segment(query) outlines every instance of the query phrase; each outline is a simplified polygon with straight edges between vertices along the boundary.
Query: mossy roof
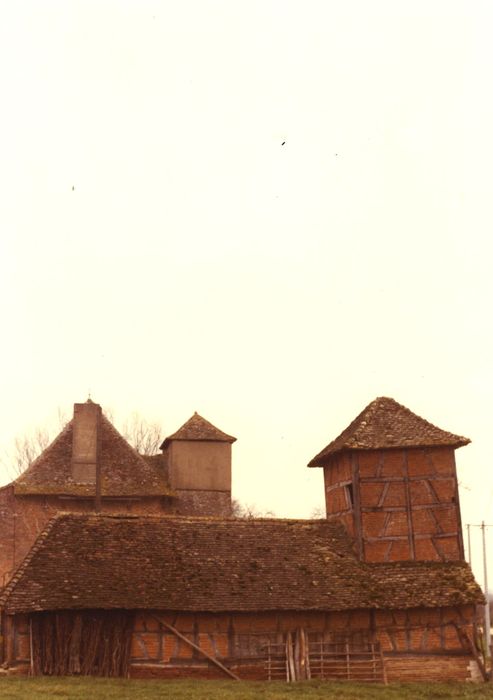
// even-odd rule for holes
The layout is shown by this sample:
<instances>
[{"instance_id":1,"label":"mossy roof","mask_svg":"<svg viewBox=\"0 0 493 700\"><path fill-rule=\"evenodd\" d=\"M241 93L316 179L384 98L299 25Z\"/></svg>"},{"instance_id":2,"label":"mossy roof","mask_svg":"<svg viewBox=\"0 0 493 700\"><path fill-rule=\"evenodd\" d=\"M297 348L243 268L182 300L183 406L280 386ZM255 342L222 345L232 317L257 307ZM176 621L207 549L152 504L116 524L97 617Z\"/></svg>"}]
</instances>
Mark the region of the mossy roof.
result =
<instances>
[{"instance_id":1,"label":"mossy roof","mask_svg":"<svg viewBox=\"0 0 493 700\"><path fill-rule=\"evenodd\" d=\"M101 484L103 497L173 496L167 482L165 472L158 461L147 461L133 449L119 433L107 418L103 415L101 419ZM14 491L16 495L50 495L88 497L94 496L95 484L78 483L73 480L71 467L72 455L73 421L70 421L58 436L14 483Z\"/></svg>"},{"instance_id":2,"label":"mossy roof","mask_svg":"<svg viewBox=\"0 0 493 700\"><path fill-rule=\"evenodd\" d=\"M223 432L196 412L175 432L166 438L160 447L163 449L172 441L208 441L232 443L236 441L236 438Z\"/></svg>"},{"instance_id":3,"label":"mossy roof","mask_svg":"<svg viewBox=\"0 0 493 700\"><path fill-rule=\"evenodd\" d=\"M344 450L364 450L424 447L450 447L455 448L468 444L469 439L440 429L414 413L393 399L386 397L379 397L370 403L350 424L336 439L331 442L309 462L308 467L315 467L324 466L333 455Z\"/></svg>"},{"instance_id":4,"label":"mossy roof","mask_svg":"<svg viewBox=\"0 0 493 700\"><path fill-rule=\"evenodd\" d=\"M110 516L83 514L60 514L49 523L0 597L0 604L8 613L75 608L163 609L185 611L338 610L380 608L438 607L483 602L482 592L465 562L413 562L377 565L361 563L355 556L352 543L341 524L324 520L245 520L143 516Z\"/></svg>"}]
</instances>

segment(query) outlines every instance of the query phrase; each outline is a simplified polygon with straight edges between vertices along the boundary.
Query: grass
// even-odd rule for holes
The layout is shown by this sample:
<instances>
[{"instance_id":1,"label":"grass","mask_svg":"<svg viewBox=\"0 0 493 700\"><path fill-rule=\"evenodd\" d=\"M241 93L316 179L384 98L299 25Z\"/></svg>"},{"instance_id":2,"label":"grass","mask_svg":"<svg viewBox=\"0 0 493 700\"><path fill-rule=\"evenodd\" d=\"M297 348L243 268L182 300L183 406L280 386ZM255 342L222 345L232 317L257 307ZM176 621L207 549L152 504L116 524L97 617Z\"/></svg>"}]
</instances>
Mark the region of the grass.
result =
<instances>
[{"instance_id":1,"label":"grass","mask_svg":"<svg viewBox=\"0 0 493 700\"><path fill-rule=\"evenodd\" d=\"M295 684L276 682L192 681L156 681L80 678L12 678L0 678L0 699L5 700L119 700L309 700L358 700L362 698L378 700L411 700L449 698L493 699L493 684L475 684L461 683L439 684L424 683L408 684L393 684L388 686L314 681Z\"/></svg>"}]
</instances>

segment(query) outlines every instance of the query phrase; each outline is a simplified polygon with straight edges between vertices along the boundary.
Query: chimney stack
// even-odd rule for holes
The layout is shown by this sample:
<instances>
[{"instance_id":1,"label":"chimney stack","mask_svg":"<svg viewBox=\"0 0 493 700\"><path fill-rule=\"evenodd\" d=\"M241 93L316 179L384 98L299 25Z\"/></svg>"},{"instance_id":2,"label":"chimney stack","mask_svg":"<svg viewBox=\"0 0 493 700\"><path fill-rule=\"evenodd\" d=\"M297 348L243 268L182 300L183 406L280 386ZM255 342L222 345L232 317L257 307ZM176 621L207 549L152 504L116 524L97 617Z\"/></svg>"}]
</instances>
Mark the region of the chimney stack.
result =
<instances>
[{"instance_id":1,"label":"chimney stack","mask_svg":"<svg viewBox=\"0 0 493 700\"><path fill-rule=\"evenodd\" d=\"M98 467L101 414L101 406L89 400L82 404L74 404L72 455L72 477L75 482L81 484L96 484Z\"/></svg>"}]
</instances>

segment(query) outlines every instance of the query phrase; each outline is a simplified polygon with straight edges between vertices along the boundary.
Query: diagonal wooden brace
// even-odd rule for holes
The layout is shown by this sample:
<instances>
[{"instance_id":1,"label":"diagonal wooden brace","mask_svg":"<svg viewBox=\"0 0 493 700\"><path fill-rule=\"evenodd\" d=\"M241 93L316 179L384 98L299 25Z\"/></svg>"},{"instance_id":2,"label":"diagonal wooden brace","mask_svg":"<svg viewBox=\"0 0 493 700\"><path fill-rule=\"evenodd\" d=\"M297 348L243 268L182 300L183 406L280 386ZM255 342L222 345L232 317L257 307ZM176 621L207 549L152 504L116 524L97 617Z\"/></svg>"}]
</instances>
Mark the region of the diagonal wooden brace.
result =
<instances>
[{"instance_id":1,"label":"diagonal wooden brace","mask_svg":"<svg viewBox=\"0 0 493 700\"><path fill-rule=\"evenodd\" d=\"M225 666L216 658L209 654L203 649L194 643L192 641L182 634L174 627L157 616L153 615L152 617L181 640L196 650L221 669L222 671L235 680L241 680L238 676Z\"/></svg>"}]
</instances>

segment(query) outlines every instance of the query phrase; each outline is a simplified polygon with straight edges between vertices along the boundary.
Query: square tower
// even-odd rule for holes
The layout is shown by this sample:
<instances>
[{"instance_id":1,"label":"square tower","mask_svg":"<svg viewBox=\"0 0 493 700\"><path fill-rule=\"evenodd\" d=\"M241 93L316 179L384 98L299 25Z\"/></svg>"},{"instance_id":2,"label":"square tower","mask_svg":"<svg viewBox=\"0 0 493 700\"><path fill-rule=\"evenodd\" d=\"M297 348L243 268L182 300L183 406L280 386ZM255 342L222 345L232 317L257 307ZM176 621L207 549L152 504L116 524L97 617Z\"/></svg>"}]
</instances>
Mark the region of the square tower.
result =
<instances>
[{"instance_id":1,"label":"square tower","mask_svg":"<svg viewBox=\"0 0 493 700\"><path fill-rule=\"evenodd\" d=\"M327 518L341 520L354 538L359 556L363 561L378 562L405 560L464 560L464 553L454 449L469 443L469 439L441 430L390 398L381 397L372 401L339 436L310 461L309 467L323 467Z\"/></svg>"},{"instance_id":2,"label":"square tower","mask_svg":"<svg viewBox=\"0 0 493 700\"><path fill-rule=\"evenodd\" d=\"M167 465L170 485L177 495L176 513L186 515L203 515L221 517L229 517L231 513L231 446L237 439L221 431L196 412L193 416L174 433L166 438L161 446Z\"/></svg>"}]
</instances>

